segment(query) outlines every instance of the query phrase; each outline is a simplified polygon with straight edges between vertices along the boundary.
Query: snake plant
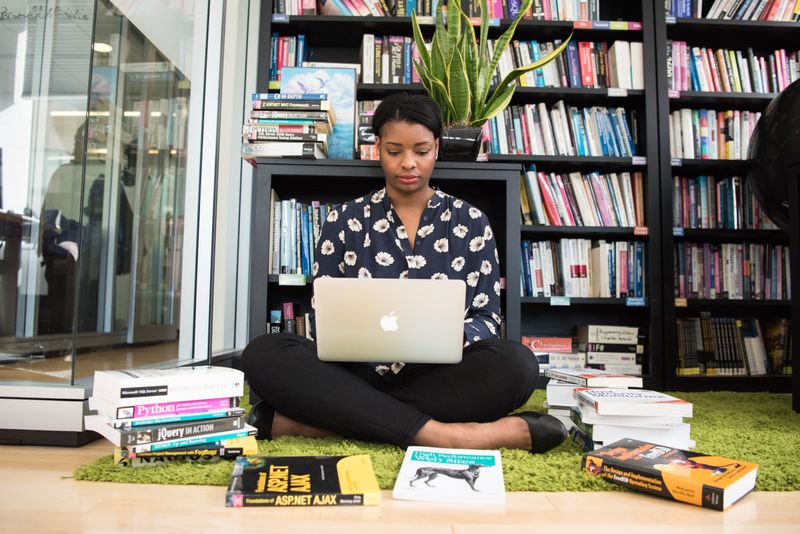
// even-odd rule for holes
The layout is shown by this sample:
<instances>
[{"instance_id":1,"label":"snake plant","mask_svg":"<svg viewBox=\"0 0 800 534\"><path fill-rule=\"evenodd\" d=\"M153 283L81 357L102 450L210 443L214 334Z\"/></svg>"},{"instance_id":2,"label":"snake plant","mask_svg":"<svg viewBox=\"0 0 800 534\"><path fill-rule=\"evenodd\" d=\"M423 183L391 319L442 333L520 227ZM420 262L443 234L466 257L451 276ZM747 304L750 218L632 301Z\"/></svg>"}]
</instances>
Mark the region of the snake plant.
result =
<instances>
[{"instance_id":1,"label":"snake plant","mask_svg":"<svg viewBox=\"0 0 800 534\"><path fill-rule=\"evenodd\" d=\"M492 79L503 52L512 39L518 24L524 14L531 6L533 0L523 0L518 13L508 28L495 43L494 50L490 58L488 44L488 11L487 0L480 0L480 39L476 38L475 28L461 8L459 0L449 0L445 21L441 1L437 6L433 38L429 50L424 41L415 12L412 11L412 23L414 39L419 52L420 61L414 61L422 84L429 95L440 106L445 126L480 126L507 107L517 86L517 80L522 74L543 66L553 60L566 48L569 38L551 53L535 62L516 68L504 77L496 87L491 86Z\"/></svg>"}]
</instances>

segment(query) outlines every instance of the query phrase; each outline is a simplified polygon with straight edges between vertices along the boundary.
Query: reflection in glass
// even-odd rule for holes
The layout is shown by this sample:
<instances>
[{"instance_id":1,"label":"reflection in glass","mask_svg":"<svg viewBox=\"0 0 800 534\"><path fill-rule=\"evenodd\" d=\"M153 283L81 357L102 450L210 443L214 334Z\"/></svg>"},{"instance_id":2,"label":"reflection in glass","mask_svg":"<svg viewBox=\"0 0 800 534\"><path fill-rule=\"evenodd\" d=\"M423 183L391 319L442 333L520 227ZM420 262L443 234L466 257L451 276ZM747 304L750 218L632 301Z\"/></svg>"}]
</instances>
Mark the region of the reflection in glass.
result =
<instances>
[{"instance_id":1,"label":"reflection in glass","mask_svg":"<svg viewBox=\"0 0 800 534\"><path fill-rule=\"evenodd\" d=\"M189 95L191 87L188 56L193 44L192 2L165 4L156 0L138 2L86 1L37 2L10 0L0 7L0 232L0 382L24 380L66 382L91 376L95 369L154 365L177 358ZM164 26L162 17L180 20L181 24Z\"/></svg>"}]
</instances>

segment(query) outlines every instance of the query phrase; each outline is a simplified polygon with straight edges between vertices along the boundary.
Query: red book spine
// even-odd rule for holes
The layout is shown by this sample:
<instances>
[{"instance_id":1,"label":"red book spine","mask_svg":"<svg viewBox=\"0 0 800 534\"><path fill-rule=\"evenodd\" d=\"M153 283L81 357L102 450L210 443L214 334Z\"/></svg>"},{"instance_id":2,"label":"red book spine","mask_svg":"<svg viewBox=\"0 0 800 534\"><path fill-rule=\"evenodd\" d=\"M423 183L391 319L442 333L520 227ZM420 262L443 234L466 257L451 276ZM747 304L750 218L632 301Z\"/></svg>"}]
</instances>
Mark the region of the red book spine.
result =
<instances>
[{"instance_id":1,"label":"red book spine","mask_svg":"<svg viewBox=\"0 0 800 534\"><path fill-rule=\"evenodd\" d=\"M561 226L562 224L553 198L551 192L549 184L544 173L540 171L536 174L540 185L540 189L546 212L551 225L556 226Z\"/></svg>"},{"instance_id":2,"label":"red book spine","mask_svg":"<svg viewBox=\"0 0 800 534\"><path fill-rule=\"evenodd\" d=\"M595 81L595 77L591 52L591 42L579 42L578 44L581 76L581 82L584 87L596 87Z\"/></svg>"}]
</instances>

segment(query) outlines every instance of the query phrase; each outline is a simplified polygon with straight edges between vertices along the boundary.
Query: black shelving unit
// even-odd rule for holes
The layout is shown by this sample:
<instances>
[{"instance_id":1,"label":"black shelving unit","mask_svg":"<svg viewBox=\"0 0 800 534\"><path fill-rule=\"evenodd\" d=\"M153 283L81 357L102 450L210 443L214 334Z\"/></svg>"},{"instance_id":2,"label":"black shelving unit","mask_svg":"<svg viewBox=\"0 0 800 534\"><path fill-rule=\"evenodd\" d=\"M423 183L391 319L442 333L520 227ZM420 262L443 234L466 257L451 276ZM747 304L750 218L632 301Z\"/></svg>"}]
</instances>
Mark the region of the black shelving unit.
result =
<instances>
[{"instance_id":1,"label":"black shelving unit","mask_svg":"<svg viewBox=\"0 0 800 534\"><path fill-rule=\"evenodd\" d=\"M253 215L251 221L250 262L251 290L248 303L249 329L250 340L265 333L269 309L280 308L283 302L290 301L295 304L297 314L310 311L311 286L309 281L268 273L268 247L271 225L269 205L273 188L281 199L296 198L304 203L313 200L338 203L349 200L383 187L385 181L378 161L340 160L308 161L304 160L259 158L255 160L255 176L253 186ZM501 263L501 277L505 279L502 308L508 338L518 339L520 335L520 301L518 252L520 247L519 194L519 170L516 165L502 164L446 163L441 161L435 168L431 184L474 205L486 213L492 223ZM507 206L515 206L510 212Z\"/></svg>"},{"instance_id":2,"label":"black shelving unit","mask_svg":"<svg viewBox=\"0 0 800 534\"><path fill-rule=\"evenodd\" d=\"M659 310L664 325L663 364L664 388L672 390L790 391L792 377L783 375L759 376L678 376L676 372L677 362L677 344L676 317L696 316L703 310L715 315L730 317L790 317L790 301L759 300L683 299L674 297L673 255L675 243L682 241L721 243L751 242L788 244L788 236L779 230L745 230L672 228L673 176L746 176L751 164L745 160L719 160L670 158L670 111L684 108L741 109L761 112L776 94L768 94L671 91L668 85L667 70L667 40L684 40L691 46L737 49L751 47L758 53L783 47L792 48L800 39L800 25L794 23L668 18L659 4L654 12L654 26L656 45L653 49L657 74L657 88L661 193L661 213L662 249L661 260L663 305Z\"/></svg>"},{"instance_id":3,"label":"black shelving unit","mask_svg":"<svg viewBox=\"0 0 800 534\"><path fill-rule=\"evenodd\" d=\"M646 337L648 356L644 379L647 387L659 388L663 383L662 340L660 260L661 241L658 166L657 80L651 59L654 55L653 1L643 0L627 3L604 2L601 6L601 22L521 21L514 39L541 40L566 39L571 33L576 41L643 41L645 90L519 87L512 100L515 104L564 101L567 105L592 106L620 106L638 111L638 157L632 158L491 155L488 162L465 164L437 164L436 173L446 181L441 188L472 203L489 202L494 212L486 210L497 233L504 236L502 255L505 280L504 305L507 337L518 340L521 334L570 335L577 324L636 324ZM642 302L623 299L571 299L566 307L563 300L521 298L519 249L521 239L579 238L643 241L646 245L646 299ZM532 163L545 172L642 172L644 176L646 228L520 227L519 178L523 165ZM257 82L257 90L267 90L271 34L290 35L305 34L311 61L360 63L359 51L363 34L412 36L409 17L341 17L272 15L272 0L262 1ZM275 187L281 199L292 195L306 199L349 198L368 192L381 174L377 162L296 162L260 159L257 163L254 206L268 206L270 187ZM309 286L280 286L278 277L266 275L267 252L263 246L269 234L268 210L255 208L252 232L254 253L251 266L250 338L265 330L267 310L282 298L299 298L310 294ZM420 84L358 84L358 99L379 99L396 91L423 92ZM510 20L499 20L490 28L489 37L496 38L509 27ZM491 176L501 176L504 189L492 197ZM423 18L422 33L430 37L434 26ZM474 182L464 178L475 175Z\"/></svg>"}]
</instances>

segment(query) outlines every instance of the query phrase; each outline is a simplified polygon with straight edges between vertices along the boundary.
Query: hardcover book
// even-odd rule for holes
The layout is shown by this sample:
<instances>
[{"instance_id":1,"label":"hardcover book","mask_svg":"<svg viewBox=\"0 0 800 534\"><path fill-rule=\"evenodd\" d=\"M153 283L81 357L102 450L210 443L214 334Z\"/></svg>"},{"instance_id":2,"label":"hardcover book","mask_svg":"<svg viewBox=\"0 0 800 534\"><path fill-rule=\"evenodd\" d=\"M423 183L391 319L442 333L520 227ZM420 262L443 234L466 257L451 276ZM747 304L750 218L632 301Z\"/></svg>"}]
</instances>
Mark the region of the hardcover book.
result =
<instances>
[{"instance_id":1,"label":"hardcover book","mask_svg":"<svg viewBox=\"0 0 800 534\"><path fill-rule=\"evenodd\" d=\"M380 505L380 490L368 455L348 456L306 456L288 457L240 456L235 463L226 495L226 507L257 506L324 506L347 505Z\"/></svg>"},{"instance_id":2,"label":"hardcover book","mask_svg":"<svg viewBox=\"0 0 800 534\"><path fill-rule=\"evenodd\" d=\"M442 502L500 504L504 503L506 498L500 452L495 450L450 449L412 446L408 447L393 490L393 497L397 499Z\"/></svg>"},{"instance_id":3,"label":"hardcover book","mask_svg":"<svg viewBox=\"0 0 800 534\"><path fill-rule=\"evenodd\" d=\"M661 416L692 417L692 404L687 401L662 393L649 390L604 388L590 389L576 390L578 402L582 413L587 412L602 416L606 415L629 416Z\"/></svg>"},{"instance_id":4,"label":"hardcover book","mask_svg":"<svg viewBox=\"0 0 800 534\"><path fill-rule=\"evenodd\" d=\"M753 463L679 449L631 439L623 439L582 456L582 469L590 474L601 476L608 481L633 489L671 499L717 510L724 510L754 489L759 465Z\"/></svg>"},{"instance_id":5,"label":"hardcover book","mask_svg":"<svg viewBox=\"0 0 800 534\"><path fill-rule=\"evenodd\" d=\"M223 459L234 459L239 456L257 454L258 446L255 436L246 436L248 437L213 442L202 445L177 448L159 451L141 452L134 452L126 448L114 447L113 460L115 466L125 466L138 467L160 465L166 463L191 462L204 462L209 463Z\"/></svg>"},{"instance_id":6,"label":"hardcover book","mask_svg":"<svg viewBox=\"0 0 800 534\"><path fill-rule=\"evenodd\" d=\"M584 368L578 369L550 369L545 370L545 376L558 380L587 387L639 388L643 385L642 378L595 369Z\"/></svg>"},{"instance_id":7,"label":"hardcover book","mask_svg":"<svg viewBox=\"0 0 800 534\"><path fill-rule=\"evenodd\" d=\"M244 376L241 371L229 368L205 366L165 369L127 370L109 371L95 371L93 387L93 395L115 404L134 406L145 404L191 400L207 398L239 397L243 395Z\"/></svg>"},{"instance_id":8,"label":"hardcover book","mask_svg":"<svg viewBox=\"0 0 800 534\"><path fill-rule=\"evenodd\" d=\"M355 149L356 97L357 70L352 68L316 67L286 67L282 69L281 82L281 91L285 93L328 93L335 118L335 124L328 142L328 159L354 159Z\"/></svg>"}]
</instances>

